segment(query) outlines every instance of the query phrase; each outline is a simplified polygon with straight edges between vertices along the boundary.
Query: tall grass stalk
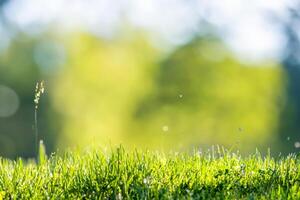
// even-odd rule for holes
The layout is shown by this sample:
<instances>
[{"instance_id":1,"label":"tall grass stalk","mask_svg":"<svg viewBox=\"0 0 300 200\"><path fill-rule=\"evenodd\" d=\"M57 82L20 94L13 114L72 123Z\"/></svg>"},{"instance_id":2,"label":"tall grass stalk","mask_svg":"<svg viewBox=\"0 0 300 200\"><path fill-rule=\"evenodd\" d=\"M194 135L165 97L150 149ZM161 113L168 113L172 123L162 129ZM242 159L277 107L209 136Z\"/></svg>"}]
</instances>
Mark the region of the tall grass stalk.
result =
<instances>
[{"instance_id":1,"label":"tall grass stalk","mask_svg":"<svg viewBox=\"0 0 300 200\"><path fill-rule=\"evenodd\" d=\"M39 147L38 126L38 114L39 102L42 94L44 93L45 89L45 85L44 81L41 81L36 83L35 92L34 104L35 104L34 120L35 138L35 145L36 157L38 161L39 155Z\"/></svg>"}]
</instances>

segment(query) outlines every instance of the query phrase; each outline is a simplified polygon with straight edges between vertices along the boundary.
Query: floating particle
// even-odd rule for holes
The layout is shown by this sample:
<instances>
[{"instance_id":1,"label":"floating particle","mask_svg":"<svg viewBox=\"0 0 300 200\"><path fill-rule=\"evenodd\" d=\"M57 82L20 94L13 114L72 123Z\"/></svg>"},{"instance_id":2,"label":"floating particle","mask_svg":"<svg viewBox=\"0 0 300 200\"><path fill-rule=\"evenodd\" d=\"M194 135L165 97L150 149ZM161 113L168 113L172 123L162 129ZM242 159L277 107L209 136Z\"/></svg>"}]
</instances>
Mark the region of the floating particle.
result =
<instances>
[{"instance_id":1,"label":"floating particle","mask_svg":"<svg viewBox=\"0 0 300 200\"><path fill-rule=\"evenodd\" d=\"M300 141L299 143L298 141L294 143L295 148L300 148Z\"/></svg>"},{"instance_id":2,"label":"floating particle","mask_svg":"<svg viewBox=\"0 0 300 200\"><path fill-rule=\"evenodd\" d=\"M168 132L169 131L169 127L165 125L165 126L162 127L162 129L164 132Z\"/></svg>"},{"instance_id":3,"label":"floating particle","mask_svg":"<svg viewBox=\"0 0 300 200\"><path fill-rule=\"evenodd\" d=\"M146 185L148 185L150 182L150 177L147 177L143 179L143 183Z\"/></svg>"}]
</instances>

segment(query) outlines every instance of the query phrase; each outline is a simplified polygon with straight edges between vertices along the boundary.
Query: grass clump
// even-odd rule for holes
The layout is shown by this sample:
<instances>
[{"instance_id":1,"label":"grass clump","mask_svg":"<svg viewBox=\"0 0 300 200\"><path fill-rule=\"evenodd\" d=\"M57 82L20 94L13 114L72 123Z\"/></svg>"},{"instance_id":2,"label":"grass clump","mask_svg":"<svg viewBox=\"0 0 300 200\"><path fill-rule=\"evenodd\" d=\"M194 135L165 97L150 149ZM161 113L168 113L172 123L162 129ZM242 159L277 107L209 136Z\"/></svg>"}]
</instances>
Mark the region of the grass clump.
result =
<instances>
[{"instance_id":1,"label":"grass clump","mask_svg":"<svg viewBox=\"0 0 300 200\"><path fill-rule=\"evenodd\" d=\"M53 155L48 158L44 157L42 162L36 164L31 161L24 161L20 160L13 161L1 158L0 163L0 199L120 199L221 199L300 199L300 159L293 155L276 160L270 156L264 157L257 153L246 158L242 158L237 154L225 152L201 153L196 151L192 154L178 153L165 154L156 152L144 151L126 151L122 148L118 148L110 153L95 150L82 153L69 152L62 156Z\"/></svg>"}]
</instances>

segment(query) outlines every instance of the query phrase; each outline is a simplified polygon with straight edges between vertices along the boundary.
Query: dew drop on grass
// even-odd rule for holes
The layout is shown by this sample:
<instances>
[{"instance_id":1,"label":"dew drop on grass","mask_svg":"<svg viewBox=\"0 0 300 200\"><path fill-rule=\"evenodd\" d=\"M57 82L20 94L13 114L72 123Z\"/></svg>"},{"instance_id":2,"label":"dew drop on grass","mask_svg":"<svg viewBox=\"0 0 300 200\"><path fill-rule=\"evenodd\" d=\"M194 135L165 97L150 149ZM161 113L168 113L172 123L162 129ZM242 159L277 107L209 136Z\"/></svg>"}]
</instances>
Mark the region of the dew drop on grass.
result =
<instances>
[{"instance_id":1,"label":"dew drop on grass","mask_svg":"<svg viewBox=\"0 0 300 200\"><path fill-rule=\"evenodd\" d=\"M287 137L287 141L290 141L290 137Z\"/></svg>"},{"instance_id":2,"label":"dew drop on grass","mask_svg":"<svg viewBox=\"0 0 300 200\"><path fill-rule=\"evenodd\" d=\"M300 141L299 143L298 141L294 143L295 148L300 148Z\"/></svg>"},{"instance_id":3,"label":"dew drop on grass","mask_svg":"<svg viewBox=\"0 0 300 200\"><path fill-rule=\"evenodd\" d=\"M116 195L116 200L122 200L123 198L121 193L118 193L117 197Z\"/></svg>"},{"instance_id":4,"label":"dew drop on grass","mask_svg":"<svg viewBox=\"0 0 300 200\"><path fill-rule=\"evenodd\" d=\"M144 184L147 185L150 183L150 178L148 177L146 178L144 178L143 181Z\"/></svg>"}]
</instances>

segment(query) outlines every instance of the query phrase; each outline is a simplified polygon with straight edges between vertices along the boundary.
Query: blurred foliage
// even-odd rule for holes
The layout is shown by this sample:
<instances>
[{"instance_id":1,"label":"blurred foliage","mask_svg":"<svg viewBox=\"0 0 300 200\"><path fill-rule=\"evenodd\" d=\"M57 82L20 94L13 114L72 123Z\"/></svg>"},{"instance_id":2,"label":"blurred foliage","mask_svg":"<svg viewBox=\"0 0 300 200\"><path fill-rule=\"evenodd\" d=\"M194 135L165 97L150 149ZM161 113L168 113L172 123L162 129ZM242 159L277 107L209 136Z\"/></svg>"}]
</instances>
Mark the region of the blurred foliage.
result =
<instances>
[{"instance_id":1,"label":"blurred foliage","mask_svg":"<svg viewBox=\"0 0 300 200\"><path fill-rule=\"evenodd\" d=\"M278 24L285 38L284 51L278 61L266 61L255 63L240 60L225 46L221 40L211 34L196 37L187 44L176 48L169 52L164 50L165 44L153 45L145 33L131 32L125 21L122 31L105 39L97 37L90 33L53 31L51 23L44 27L38 24L32 24L27 31L31 36L25 34L23 29L8 18L3 8L10 0L0 0L0 155L10 157L22 156L31 157L34 153L34 132L33 128L34 102L33 104L35 82L42 80L46 80L46 95L42 97L38 118L40 134L46 145L48 152L55 151L57 147L62 148L91 145L121 143L129 146L162 149L186 149L196 147L204 148L217 144L251 153L256 147L263 149L270 147L275 152L291 153L298 149L300 126L300 64L299 55L300 49L299 30L299 5L289 9L285 19L276 18L274 24ZM200 34L211 32L210 25L201 29ZM12 112L15 106L19 106L16 113Z\"/></svg>"},{"instance_id":2,"label":"blurred foliage","mask_svg":"<svg viewBox=\"0 0 300 200\"><path fill-rule=\"evenodd\" d=\"M71 36L66 43L69 60L56 81L53 96L55 107L64 118L63 129L58 141L60 147L71 146L82 146L96 144L122 143L131 146L168 149L173 148L180 149L194 147L206 147L212 144L220 144L229 147L235 147L244 152L253 150L257 147L265 147L277 143L277 136L273 134L277 128L284 79L281 68L275 63L270 62L259 65L249 65L239 62L220 41L212 37L205 37L196 39L181 47L171 54L164 57L141 36L120 38L113 41L107 41L85 34Z\"/></svg>"},{"instance_id":3,"label":"blurred foliage","mask_svg":"<svg viewBox=\"0 0 300 200\"><path fill-rule=\"evenodd\" d=\"M34 118L34 106L33 101L35 84L40 79L48 80L47 76L42 71L36 63L33 57L36 46L44 39L38 38L33 39L25 35L21 34L14 39L10 46L5 52L0 55L0 84L10 88L18 94L20 103L19 108L14 115L4 118L0 118L0 125L1 129L0 134L0 151L2 156L13 157L19 156L28 157L32 157L34 154L34 132L33 128ZM49 150L53 152L55 144L55 138L57 130L57 126L58 120L52 124L52 118L59 119L52 108L51 103L48 99L48 95L42 97L41 108L38 113L41 136L39 139L44 139Z\"/></svg>"},{"instance_id":4,"label":"blurred foliage","mask_svg":"<svg viewBox=\"0 0 300 200\"><path fill-rule=\"evenodd\" d=\"M133 38L120 38L115 41L105 41L87 34L81 34L70 37L66 45L69 59L66 66L57 79L53 95L53 100L57 109L64 117L63 131L58 142L60 147L91 144L105 143L105 144L122 142L126 124L130 119L132 110L134 110L137 100L147 93L151 86L151 76L154 64L158 55L158 51L151 47L145 39L141 36L137 35Z\"/></svg>"},{"instance_id":5,"label":"blurred foliage","mask_svg":"<svg viewBox=\"0 0 300 200\"><path fill-rule=\"evenodd\" d=\"M257 147L265 147L271 144L275 145L277 137L273 134L277 127L279 112L279 106L283 83L282 70L274 63L266 63L262 66L242 64L229 52L221 42L214 38L201 38L193 41L189 44L180 48L162 62L154 77L155 86L138 106L133 119L133 123L136 130L132 133L145 133L148 137L140 135L146 144L149 140L156 144L158 138L165 139L164 144L170 148L176 146L185 148L192 146L205 147L215 144L221 144L230 147L234 146L243 152L252 151ZM170 129L165 134L159 129L165 125Z\"/></svg>"},{"instance_id":6,"label":"blurred foliage","mask_svg":"<svg viewBox=\"0 0 300 200\"><path fill-rule=\"evenodd\" d=\"M11 157L21 156L29 157L34 155L34 138L33 123L34 105L33 101L35 83L40 80L46 80L46 95L42 97L38 118L41 137L44 141L48 152L69 147L84 147L88 145L111 144L122 144L132 147L163 149L187 149L195 147L206 148L214 143L245 152L252 152L257 147L262 149L271 146L273 150L278 150L280 146L278 130L280 113L284 100L285 75L281 67L276 63L271 61L259 64L244 63L238 60L218 38L209 35L196 38L186 45L178 47L175 51L168 53L152 46L146 36L140 33L126 34L110 40L105 40L86 33L76 33L61 35L48 33L33 38L23 34L17 34L7 50L0 55L0 84L11 88L18 94L21 103L18 111L12 116L0 119L0 155Z\"/></svg>"},{"instance_id":7,"label":"blurred foliage","mask_svg":"<svg viewBox=\"0 0 300 200\"><path fill-rule=\"evenodd\" d=\"M300 43L299 27L300 15L299 13L300 9L299 3L298 5L289 10L289 15L288 19L284 21L280 21L282 29L284 33L286 40L282 62L283 68L285 72L287 79L285 90L286 101L285 102L281 112L280 121L283 123L280 123L278 131L281 141L287 141L281 145L284 152L294 152L297 145L292 145L299 142L300 126L299 124L300 120L300 59L299 61Z\"/></svg>"}]
</instances>

